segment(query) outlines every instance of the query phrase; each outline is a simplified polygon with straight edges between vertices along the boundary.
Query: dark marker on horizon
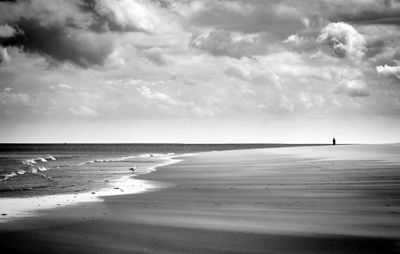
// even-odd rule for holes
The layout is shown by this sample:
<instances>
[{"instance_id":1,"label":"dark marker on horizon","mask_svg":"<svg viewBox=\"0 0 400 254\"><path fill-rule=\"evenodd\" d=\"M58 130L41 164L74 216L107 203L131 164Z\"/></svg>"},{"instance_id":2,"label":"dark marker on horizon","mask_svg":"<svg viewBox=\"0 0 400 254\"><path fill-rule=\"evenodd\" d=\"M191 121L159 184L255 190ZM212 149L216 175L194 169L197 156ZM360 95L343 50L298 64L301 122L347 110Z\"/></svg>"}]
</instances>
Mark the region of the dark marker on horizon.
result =
<instances>
[{"instance_id":1,"label":"dark marker on horizon","mask_svg":"<svg viewBox=\"0 0 400 254\"><path fill-rule=\"evenodd\" d=\"M336 139L334 137L332 140L332 144L335 145L336 145Z\"/></svg>"}]
</instances>

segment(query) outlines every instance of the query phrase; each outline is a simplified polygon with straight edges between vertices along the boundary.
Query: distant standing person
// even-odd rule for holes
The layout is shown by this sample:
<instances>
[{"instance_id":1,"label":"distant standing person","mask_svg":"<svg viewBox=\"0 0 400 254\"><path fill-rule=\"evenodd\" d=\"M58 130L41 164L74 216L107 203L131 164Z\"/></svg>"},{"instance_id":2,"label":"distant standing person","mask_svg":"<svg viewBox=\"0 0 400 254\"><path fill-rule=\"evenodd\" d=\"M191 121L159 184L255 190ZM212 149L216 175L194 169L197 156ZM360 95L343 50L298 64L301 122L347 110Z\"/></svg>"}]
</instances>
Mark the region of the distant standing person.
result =
<instances>
[{"instance_id":1,"label":"distant standing person","mask_svg":"<svg viewBox=\"0 0 400 254\"><path fill-rule=\"evenodd\" d=\"M336 140L337 139L333 138L332 143L334 145L336 145Z\"/></svg>"}]
</instances>

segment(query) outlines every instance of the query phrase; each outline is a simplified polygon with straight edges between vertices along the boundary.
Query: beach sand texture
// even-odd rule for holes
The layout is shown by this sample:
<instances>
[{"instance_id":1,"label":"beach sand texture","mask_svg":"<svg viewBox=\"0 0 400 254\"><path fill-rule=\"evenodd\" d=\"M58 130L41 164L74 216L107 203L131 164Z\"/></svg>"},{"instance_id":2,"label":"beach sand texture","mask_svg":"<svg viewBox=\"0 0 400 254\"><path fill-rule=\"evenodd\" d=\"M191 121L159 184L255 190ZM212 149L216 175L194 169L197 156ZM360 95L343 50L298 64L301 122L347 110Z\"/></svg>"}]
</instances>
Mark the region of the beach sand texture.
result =
<instances>
[{"instance_id":1,"label":"beach sand texture","mask_svg":"<svg viewBox=\"0 0 400 254\"><path fill-rule=\"evenodd\" d=\"M160 168L155 172L139 177L142 179L171 184L162 186L156 191L138 194L103 197L105 202L85 204L42 212L38 217L24 219L0 225L0 253L400 253L400 166L399 157L400 145L351 145L342 146L281 148L201 153L185 158L182 162Z\"/></svg>"}]
</instances>

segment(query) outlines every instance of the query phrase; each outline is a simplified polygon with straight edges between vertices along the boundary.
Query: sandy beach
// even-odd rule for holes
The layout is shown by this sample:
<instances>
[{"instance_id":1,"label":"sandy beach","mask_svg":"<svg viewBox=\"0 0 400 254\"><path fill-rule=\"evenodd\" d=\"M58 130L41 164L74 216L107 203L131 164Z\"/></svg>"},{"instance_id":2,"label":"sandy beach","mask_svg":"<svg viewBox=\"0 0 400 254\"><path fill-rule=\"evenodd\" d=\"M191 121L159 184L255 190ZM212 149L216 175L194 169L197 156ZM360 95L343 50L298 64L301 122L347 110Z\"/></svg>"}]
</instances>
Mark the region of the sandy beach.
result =
<instances>
[{"instance_id":1,"label":"sandy beach","mask_svg":"<svg viewBox=\"0 0 400 254\"><path fill-rule=\"evenodd\" d=\"M8 222L0 224L0 253L399 253L400 249L400 174L400 145L347 145L340 146L298 147L227 151L199 153L185 158L179 163L161 167L156 171L138 178L153 182L159 187L145 193L103 197L103 202L84 203L74 206L41 211L37 216Z\"/></svg>"}]
</instances>

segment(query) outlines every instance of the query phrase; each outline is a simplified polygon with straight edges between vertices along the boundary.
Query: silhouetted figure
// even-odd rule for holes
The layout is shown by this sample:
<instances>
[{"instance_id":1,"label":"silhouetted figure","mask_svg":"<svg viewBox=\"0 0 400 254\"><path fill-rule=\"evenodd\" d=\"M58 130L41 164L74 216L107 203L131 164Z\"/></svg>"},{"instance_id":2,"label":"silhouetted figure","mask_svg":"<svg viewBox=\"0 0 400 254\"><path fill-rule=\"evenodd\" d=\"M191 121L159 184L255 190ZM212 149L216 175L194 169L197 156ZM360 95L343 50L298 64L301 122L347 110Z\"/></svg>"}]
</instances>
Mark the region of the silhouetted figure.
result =
<instances>
[{"instance_id":1,"label":"silhouetted figure","mask_svg":"<svg viewBox=\"0 0 400 254\"><path fill-rule=\"evenodd\" d=\"M336 140L337 139L333 138L332 143L334 145L336 145Z\"/></svg>"}]
</instances>

